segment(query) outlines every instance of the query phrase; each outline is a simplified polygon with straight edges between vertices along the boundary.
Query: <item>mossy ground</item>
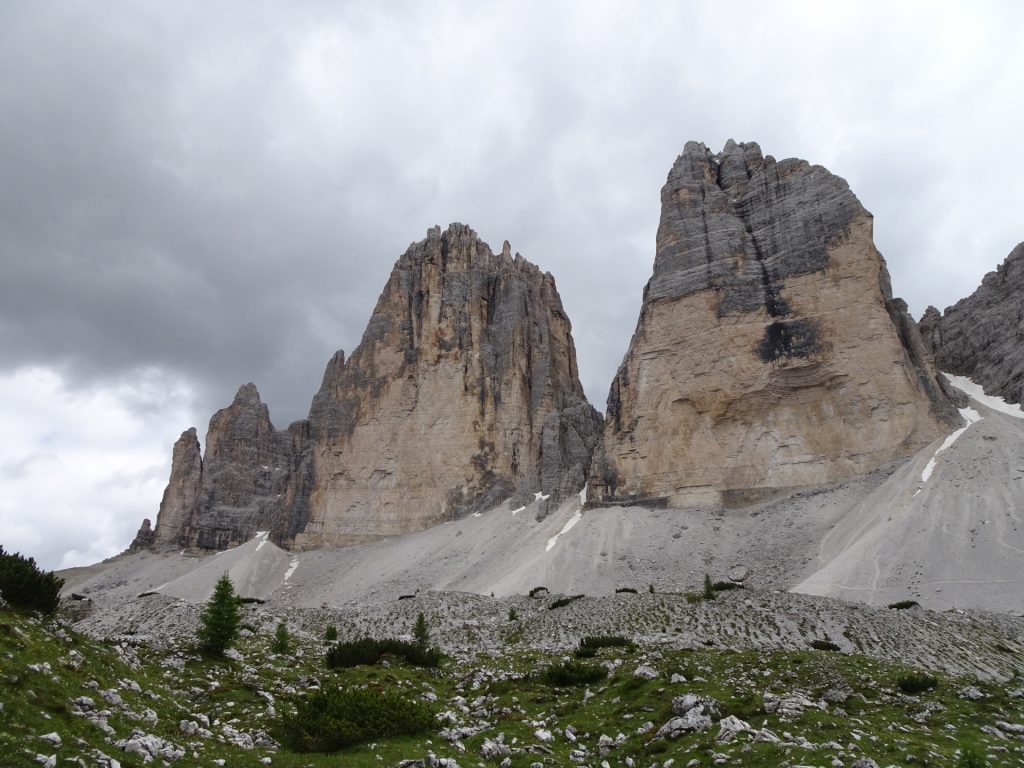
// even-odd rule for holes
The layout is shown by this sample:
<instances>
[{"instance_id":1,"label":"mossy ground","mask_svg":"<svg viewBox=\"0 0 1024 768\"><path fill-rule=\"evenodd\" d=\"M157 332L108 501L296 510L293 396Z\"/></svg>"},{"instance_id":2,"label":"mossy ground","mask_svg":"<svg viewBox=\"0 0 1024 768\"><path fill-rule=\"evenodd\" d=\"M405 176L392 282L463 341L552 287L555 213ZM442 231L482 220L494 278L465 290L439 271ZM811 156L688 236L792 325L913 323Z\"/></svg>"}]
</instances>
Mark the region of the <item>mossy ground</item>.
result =
<instances>
[{"instance_id":1,"label":"mossy ground","mask_svg":"<svg viewBox=\"0 0 1024 768\"><path fill-rule=\"evenodd\" d=\"M856 655L824 651L756 653L714 650L602 649L588 663L613 662L612 676L589 686L552 687L540 673L552 663L568 657L511 644L489 653L451 657L436 671L393 661L370 667L328 670L323 662L324 643L296 632L294 654L271 655L272 633L256 634L237 643L244 661L218 660L199 655L187 642L167 651L92 640L75 632L60 619L43 619L6 608L0 610L0 764L33 766L36 755L57 755L58 765L102 765L100 753L116 758L123 767L144 764L112 744L137 728L186 748L180 765L260 766L267 757L276 766L389 766L430 753L456 759L459 765L498 765L502 759L481 756L483 741L504 733L504 743L513 748L510 765L625 765L628 756L639 766L688 763L762 766L851 764L858 756L872 757L879 765L954 766L961 743L979 743L992 766L1024 766L1024 738L993 736L995 722L1024 723L1024 699L1010 695L1024 684L1019 680L1001 684L937 675L939 686L916 697L901 694L896 681L913 669ZM442 718L435 733L349 748L331 755L297 754L270 747L244 749L225 740L225 726L246 733L273 732L275 720L295 698L316 686L367 686L429 699ZM778 744L754 742L749 733L730 743L716 743L719 727L670 741L653 739L655 731L671 718L672 697L692 692L721 702L721 715L734 715L785 740ZM764 694L800 692L815 703L835 689L848 689L848 698L788 718L764 712ZM116 735L110 736L89 718L74 712L73 699L91 696ZM178 723L207 716L211 737L185 736ZM460 737L465 753L440 733L442 728L478 728L482 730ZM654 667L658 677L647 681L632 674L640 663ZM60 734L62 746L55 750L38 737L53 732ZM597 742L603 734L619 743L602 755ZM114 689L124 705L108 705L100 692ZM968 685L984 695L975 702L959 694ZM553 741L540 741L534 734L540 727L552 732ZM818 747L812 750L796 744L799 736ZM49 673L28 667L49 663ZM673 674L682 675L687 682L670 683Z\"/></svg>"}]
</instances>

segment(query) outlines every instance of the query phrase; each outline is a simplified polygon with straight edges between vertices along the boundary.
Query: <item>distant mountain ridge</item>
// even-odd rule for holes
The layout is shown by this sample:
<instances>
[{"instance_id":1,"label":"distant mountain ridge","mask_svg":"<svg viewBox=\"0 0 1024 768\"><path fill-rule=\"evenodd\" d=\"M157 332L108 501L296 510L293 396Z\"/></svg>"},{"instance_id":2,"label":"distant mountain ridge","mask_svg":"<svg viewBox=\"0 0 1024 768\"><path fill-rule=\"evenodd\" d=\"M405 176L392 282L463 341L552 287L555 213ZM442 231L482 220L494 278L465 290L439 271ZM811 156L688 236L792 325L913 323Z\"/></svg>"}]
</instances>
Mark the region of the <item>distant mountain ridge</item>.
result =
<instances>
[{"instance_id":1,"label":"distant mountain ridge","mask_svg":"<svg viewBox=\"0 0 1024 768\"><path fill-rule=\"evenodd\" d=\"M959 375L967 376L984 387L986 393L1003 398L1012 403L1024 403L1024 243L1019 243L1007 256L999 267L985 276L980 286L970 295L940 313L935 307L929 306L920 320L921 335L938 368Z\"/></svg>"}]
</instances>

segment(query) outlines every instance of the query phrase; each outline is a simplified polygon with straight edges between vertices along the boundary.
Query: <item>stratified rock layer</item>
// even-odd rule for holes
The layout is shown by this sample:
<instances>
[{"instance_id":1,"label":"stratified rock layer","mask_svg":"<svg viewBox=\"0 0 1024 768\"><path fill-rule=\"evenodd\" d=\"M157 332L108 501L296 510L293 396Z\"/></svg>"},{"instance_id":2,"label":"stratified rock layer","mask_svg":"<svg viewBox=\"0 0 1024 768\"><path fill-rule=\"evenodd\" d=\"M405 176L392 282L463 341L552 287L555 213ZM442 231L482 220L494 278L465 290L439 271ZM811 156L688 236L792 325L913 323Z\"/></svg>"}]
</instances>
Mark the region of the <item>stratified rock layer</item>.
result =
<instances>
[{"instance_id":1,"label":"stratified rock layer","mask_svg":"<svg viewBox=\"0 0 1024 768\"><path fill-rule=\"evenodd\" d=\"M1015 403L1024 402L1024 242L1016 246L996 270L987 274L976 291L940 314L936 308L929 306L920 322L921 334L937 368L954 374L967 376L982 386L987 394L998 396Z\"/></svg>"},{"instance_id":2,"label":"stratified rock layer","mask_svg":"<svg viewBox=\"0 0 1024 768\"><path fill-rule=\"evenodd\" d=\"M310 414L315 484L310 500L310 518L298 544L349 543L410 531L490 507L510 498L517 504L541 491L557 500L582 489L600 430L600 417L586 401L579 381L570 323L562 308L553 278L505 247L497 255L467 226L453 224L444 232L435 227L399 259L378 302L361 343L347 361L339 354L330 362Z\"/></svg>"},{"instance_id":3,"label":"stratified rock layer","mask_svg":"<svg viewBox=\"0 0 1024 768\"><path fill-rule=\"evenodd\" d=\"M643 500L677 506L741 502L795 487L823 484L869 471L908 454L942 434L960 418L935 379L905 304L892 298L885 262L872 243L872 218L841 179L802 160L763 157L758 145L728 143L719 156L691 141L673 166L663 190L654 273L645 290L640 318L628 352L611 386L601 456L592 466L590 498L599 504Z\"/></svg>"},{"instance_id":4,"label":"stratified rock layer","mask_svg":"<svg viewBox=\"0 0 1024 768\"><path fill-rule=\"evenodd\" d=\"M415 530L510 500L519 505L540 492L557 501L583 488L601 428L600 416L586 401L579 381L570 325L551 277L508 249L495 255L468 227L455 223L444 232L435 227L398 260L357 349L348 360L340 351L329 362L308 419L276 431L254 385L242 386L231 405L212 416L202 459L194 428L184 433L175 446L171 476L155 530L155 545L224 549L266 530L274 542L285 546L353 543Z\"/></svg>"}]
</instances>

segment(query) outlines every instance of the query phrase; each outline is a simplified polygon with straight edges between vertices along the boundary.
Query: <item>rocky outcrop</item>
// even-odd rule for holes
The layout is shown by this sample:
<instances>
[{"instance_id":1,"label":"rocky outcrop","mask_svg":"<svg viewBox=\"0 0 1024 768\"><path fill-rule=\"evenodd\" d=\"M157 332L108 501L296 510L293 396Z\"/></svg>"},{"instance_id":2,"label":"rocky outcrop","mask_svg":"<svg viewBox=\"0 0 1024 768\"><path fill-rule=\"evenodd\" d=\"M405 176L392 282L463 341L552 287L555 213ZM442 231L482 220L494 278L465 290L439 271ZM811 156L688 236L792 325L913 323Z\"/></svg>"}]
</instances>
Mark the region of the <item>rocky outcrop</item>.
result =
<instances>
[{"instance_id":1,"label":"rocky outcrop","mask_svg":"<svg viewBox=\"0 0 1024 768\"><path fill-rule=\"evenodd\" d=\"M154 536L155 545L188 546L196 531L203 474L202 458L196 430L191 428L183 432L173 447L171 474L160 505Z\"/></svg>"},{"instance_id":2,"label":"rocky outcrop","mask_svg":"<svg viewBox=\"0 0 1024 768\"><path fill-rule=\"evenodd\" d=\"M983 387L986 393L998 396L1015 403L1024 402L1024 242L1016 246L996 270L987 274L976 291L941 313L934 307L928 307L920 322L921 335L938 369L959 375L968 376Z\"/></svg>"},{"instance_id":3,"label":"rocky outcrop","mask_svg":"<svg viewBox=\"0 0 1024 768\"><path fill-rule=\"evenodd\" d=\"M276 541L289 541L297 531L293 526L290 505L294 499L295 468L307 446L302 437L308 432L303 421L280 433L272 425L268 408L262 401L254 384L248 383L239 389L231 405L217 412L210 421L202 467L202 490L199 500L195 532L188 537L189 546L219 549L237 544L252 537L259 530L272 531Z\"/></svg>"},{"instance_id":4,"label":"rocky outcrop","mask_svg":"<svg viewBox=\"0 0 1024 768\"><path fill-rule=\"evenodd\" d=\"M960 418L934 376L906 305L892 297L884 261L872 243L872 218L841 179L802 160L763 157L758 145L729 142L718 156L699 143L689 143L673 167L664 186L654 272L645 289L640 317L626 357L611 386L601 454L591 472L591 500L600 504L637 500L680 506L742 502L796 487L821 484L866 472L909 454L949 429Z\"/></svg>"},{"instance_id":5,"label":"rocky outcrop","mask_svg":"<svg viewBox=\"0 0 1024 768\"><path fill-rule=\"evenodd\" d=\"M155 532L151 525L151 520L145 517L128 549L128 553L144 550L153 546L155 542Z\"/></svg>"},{"instance_id":6,"label":"rocky outcrop","mask_svg":"<svg viewBox=\"0 0 1024 768\"><path fill-rule=\"evenodd\" d=\"M508 243L496 254L469 227L455 223L443 232L435 227L399 259L380 298L359 346L348 360L340 353L330 362L310 414L315 484L310 500L310 518L299 544L350 543L411 531L496 505L507 499L518 505L540 491L559 499L582 489L600 430L600 417L586 401L578 377L571 327L551 277L518 255L512 257Z\"/></svg>"},{"instance_id":7,"label":"rocky outcrop","mask_svg":"<svg viewBox=\"0 0 1024 768\"><path fill-rule=\"evenodd\" d=\"M587 403L579 381L570 327L552 277L505 247L496 254L467 226L453 223L445 232L435 227L398 260L357 349L348 359L339 351L328 364L308 419L277 432L253 384L242 386L231 405L212 417L202 460L194 429L184 433L175 447L171 477L157 521L155 544L223 549L267 530L278 545L348 544L415 530L510 500L519 506L539 492L557 501L583 488L601 428L600 415Z\"/></svg>"}]
</instances>

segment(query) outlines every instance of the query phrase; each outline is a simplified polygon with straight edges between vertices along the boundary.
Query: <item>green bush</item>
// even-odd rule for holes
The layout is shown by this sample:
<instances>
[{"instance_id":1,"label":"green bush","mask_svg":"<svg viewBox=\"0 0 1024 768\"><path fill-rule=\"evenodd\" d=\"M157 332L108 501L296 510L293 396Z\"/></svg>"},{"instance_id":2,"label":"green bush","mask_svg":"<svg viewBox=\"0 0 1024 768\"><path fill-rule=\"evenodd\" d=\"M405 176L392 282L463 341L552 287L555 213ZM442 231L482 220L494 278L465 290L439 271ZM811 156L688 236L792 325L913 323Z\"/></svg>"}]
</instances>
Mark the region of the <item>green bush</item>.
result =
<instances>
[{"instance_id":1,"label":"green bush","mask_svg":"<svg viewBox=\"0 0 1024 768\"><path fill-rule=\"evenodd\" d=\"M910 600L904 600L889 604L887 607L891 609L900 610L905 610L919 605L918 601Z\"/></svg>"},{"instance_id":2,"label":"green bush","mask_svg":"<svg viewBox=\"0 0 1024 768\"><path fill-rule=\"evenodd\" d=\"M543 586L537 586L530 590L529 597L534 598L538 596L542 592L548 592L547 588Z\"/></svg>"},{"instance_id":3,"label":"green bush","mask_svg":"<svg viewBox=\"0 0 1024 768\"><path fill-rule=\"evenodd\" d=\"M840 646L828 639L815 639L809 643L812 648L823 651L841 651Z\"/></svg>"},{"instance_id":4,"label":"green bush","mask_svg":"<svg viewBox=\"0 0 1024 768\"><path fill-rule=\"evenodd\" d=\"M578 594L557 599L548 606L549 611L566 606L577 600L583 598L584 594Z\"/></svg>"},{"instance_id":5,"label":"green bush","mask_svg":"<svg viewBox=\"0 0 1024 768\"><path fill-rule=\"evenodd\" d=\"M32 610L37 610L45 614L53 613L59 605L59 592L65 581L48 571L42 571L31 557L27 558L18 553L6 553L0 545L0 595L11 605Z\"/></svg>"},{"instance_id":6,"label":"green bush","mask_svg":"<svg viewBox=\"0 0 1024 768\"><path fill-rule=\"evenodd\" d=\"M338 636L338 632L336 626L332 625L328 625L326 629L325 634L325 642L331 643L337 641Z\"/></svg>"},{"instance_id":7,"label":"green bush","mask_svg":"<svg viewBox=\"0 0 1024 768\"><path fill-rule=\"evenodd\" d=\"M414 666L435 668L439 666L443 656L440 649L388 638L384 639L362 638L356 640L334 644L327 651L325 658L328 668L343 668L375 664L386 655L401 657Z\"/></svg>"},{"instance_id":8,"label":"green bush","mask_svg":"<svg viewBox=\"0 0 1024 768\"><path fill-rule=\"evenodd\" d=\"M927 673L921 672L912 672L898 676L896 683L898 688L904 693L915 695L935 688L939 681L933 676Z\"/></svg>"},{"instance_id":9,"label":"green bush","mask_svg":"<svg viewBox=\"0 0 1024 768\"><path fill-rule=\"evenodd\" d=\"M518 621L519 616L515 608L510 608L508 614L508 621Z\"/></svg>"},{"instance_id":10,"label":"green bush","mask_svg":"<svg viewBox=\"0 0 1024 768\"><path fill-rule=\"evenodd\" d=\"M543 674L544 680L554 686L568 686L583 685L595 683L607 677L607 672L603 667L569 660L548 667Z\"/></svg>"},{"instance_id":11,"label":"green bush","mask_svg":"<svg viewBox=\"0 0 1024 768\"><path fill-rule=\"evenodd\" d=\"M222 656L225 650L234 642L238 635L240 619L239 614L239 601L229 577L226 572L218 581L201 617L198 635L200 649L215 656Z\"/></svg>"},{"instance_id":12,"label":"green bush","mask_svg":"<svg viewBox=\"0 0 1024 768\"><path fill-rule=\"evenodd\" d=\"M960 747L960 754L957 763L957 768L986 768L989 764L983 749L976 744L972 743L962 743Z\"/></svg>"},{"instance_id":13,"label":"green bush","mask_svg":"<svg viewBox=\"0 0 1024 768\"><path fill-rule=\"evenodd\" d=\"M616 588L615 593L626 593L637 594L637 590L635 588L627 587Z\"/></svg>"},{"instance_id":14,"label":"green bush","mask_svg":"<svg viewBox=\"0 0 1024 768\"><path fill-rule=\"evenodd\" d=\"M590 647L579 647L574 650L574 656L577 658L592 658L597 656L598 649Z\"/></svg>"},{"instance_id":15,"label":"green bush","mask_svg":"<svg viewBox=\"0 0 1024 768\"><path fill-rule=\"evenodd\" d=\"M274 735L285 746L297 752L331 752L350 746L390 737L421 734L432 730L436 724L434 713L426 704L407 700L395 692L364 689L347 689L330 688L317 691L298 701L294 713L284 714L274 729Z\"/></svg>"},{"instance_id":16,"label":"green bush","mask_svg":"<svg viewBox=\"0 0 1024 768\"><path fill-rule=\"evenodd\" d=\"M600 635L596 636L586 636L581 639L579 643L581 648L590 648L597 649L611 647L622 647L631 648L635 647L632 641L622 636L612 635Z\"/></svg>"}]
</instances>

